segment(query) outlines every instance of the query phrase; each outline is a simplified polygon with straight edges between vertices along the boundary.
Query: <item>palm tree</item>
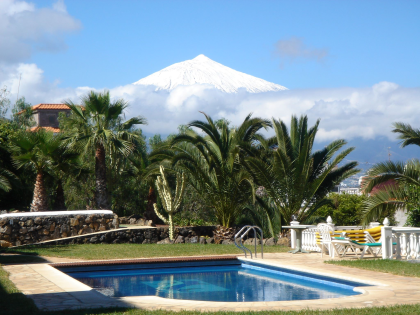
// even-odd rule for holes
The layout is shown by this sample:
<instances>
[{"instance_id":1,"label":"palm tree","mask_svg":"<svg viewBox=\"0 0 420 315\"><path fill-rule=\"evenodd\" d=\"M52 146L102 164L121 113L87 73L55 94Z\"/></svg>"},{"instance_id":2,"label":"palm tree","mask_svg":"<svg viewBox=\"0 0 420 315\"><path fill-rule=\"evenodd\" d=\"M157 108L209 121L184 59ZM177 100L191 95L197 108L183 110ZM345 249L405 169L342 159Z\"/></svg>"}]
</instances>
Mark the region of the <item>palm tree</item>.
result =
<instances>
[{"instance_id":1,"label":"palm tree","mask_svg":"<svg viewBox=\"0 0 420 315\"><path fill-rule=\"evenodd\" d=\"M313 152L313 146L320 120L313 127L308 128L308 116L296 117L292 115L290 132L283 121L273 119L272 123L276 136L267 140L261 139L261 145L264 149L261 154L253 154L245 159L245 165L258 185L264 187L265 192L277 209L282 218L282 222L287 222L294 214L299 222L305 222L315 211L328 202L326 195L341 181L358 172L356 162L351 162L338 167L343 160L354 148L349 148L339 153L337 152L347 143L343 140L336 140L326 146L321 150Z\"/></svg>"},{"instance_id":2,"label":"palm tree","mask_svg":"<svg viewBox=\"0 0 420 315\"><path fill-rule=\"evenodd\" d=\"M256 134L260 129L270 126L269 122L260 118L251 118L251 114L247 116L243 123L238 128L230 128L227 122L220 122L217 127L215 123L205 112L206 121L193 121L187 126L197 128L204 133L204 137L191 129L182 134L175 136L171 142L171 150L161 149L151 155L155 158L163 157L170 159L174 168L185 172L188 178L188 182L207 204L214 209L217 221L225 227L230 227L242 212L253 196L253 188L251 175L242 167L240 161L244 152L239 148L241 144L250 143L256 140Z\"/></svg>"},{"instance_id":3,"label":"palm tree","mask_svg":"<svg viewBox=\"0 0 420 315\"><path fill-rule=\"evenodd\" d=\"M363 223L366 224L369 222L377 220L385 215L392 213L398 208L409 202L414 188L420 188L420 160L413 159L406 163L389 161L376 164L369 171L368 175L364 178L362 190L366 193L372 193L373 188L378 188L363 204L362 210L363 214Z\"/></svg>"},{"instance_id":4,"label":"palm tree","mask_svg":"<svg viewBox=\"0 0 420 315\"><path fill-rule=\"evenodd\" d=\"M418 191L420 188L420 161L415 158L405 163L388 161L377 164L369 170L368 175L364 179L362 188L366 194L371 193L374 188L382 186L382 189L376 189L375 193L364 202L363 209L363 224L378 219L385 214L391 213L401 206L405 205L416 204L413 209L418 207ZM405 147L412 144L420 146L420 129L415 129L404 123L398 122L393 124L394 128L392 131L399 134L398 138L402 140L401 147ZM394 180L394 184L385 184L390 182Z\"/></svg>"},{"instance_id":5,"label":"palm tree","mask_svg":"<svg viewBox=\"0 0 420 315\"><path fill-rule=\"evenodd\" d=\"M50 174L53 176L57 183L55 199L53 207L54 210L65 210L66 208L64 192L63 185L63 180L71 174L76 181L79 174L88 172L87 171L82 164L79 152L67 150L62 144L58 147L50 154L51 165L50 166ZM58 135L55 136L62 142L64 136Z\"/></svg>"},{"instance_id":6,"label":"palm tree","mask_svg":"<svg viewBox=\"0 0 420 315\"><path fill-rule=\"evenodd\" d=\"M61 143L60 137L57 137L52 133L41 128L34 132L26 131L19 132L16 136L11 138L10 148L14 164L18 169L22 167L34 170L36 173L36 178L32 202L31 204L30 211L44 211L48 210L47 195L44 182L44 175L51 170L51 155L60 147Z\"/></svg>"},{"instance_id":7,"label":"palm tree","mask_svg":"<svg viewBox=\"0 0 420 315\"><path fill-rule=\"evenodd\" d=\"M0 169L0 189L5 191L7 192L11 190L12 188L10 183L7 177L14 176L14 174L9 171L5 169Z\"/></svg>"},{"instance_id":8,"label":"palm tree","mask_svg":"<svg viewBox=\"0 0 420 315\"><path fill-rule=\"evenodd\" d=\"M139 136L131 131L134 125L142 124L146 124L146 119L140 116L132 118L123 123L124 111L128 106L127 102L122 99L111 102L109 91L102 93L91 92L82 98L82 103L80 107L69 101L64 102L71 108L72 115L63 121L63 127L69 135L66 140L68 147L77 150L86 154L94 154L95 160L96 194L95 192L96 206L102 209L109 209L109 204L106 180L106 156L114 152L127 156L135 149Z\"/></svg>"}]
</instances>

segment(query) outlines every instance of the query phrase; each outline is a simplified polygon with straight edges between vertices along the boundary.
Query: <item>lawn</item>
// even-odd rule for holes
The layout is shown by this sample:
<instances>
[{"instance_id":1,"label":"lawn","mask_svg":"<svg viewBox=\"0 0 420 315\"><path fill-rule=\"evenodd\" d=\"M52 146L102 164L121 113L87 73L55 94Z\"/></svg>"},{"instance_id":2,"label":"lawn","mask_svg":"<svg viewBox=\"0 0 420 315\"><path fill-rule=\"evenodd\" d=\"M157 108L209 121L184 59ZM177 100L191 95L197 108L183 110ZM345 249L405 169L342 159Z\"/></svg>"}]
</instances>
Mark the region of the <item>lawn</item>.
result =
<instances>
[{"instance_id":1,"label":"lawn","mask_svg":"<svg viewBox=\"0 0 420 315\"><path fill-rule=\"evenodd\" d=\"M376 259L372 260L362 260L336 260L326 261L326 263L349 267L357 268L375 271L389 273L396 275L412 277L420 277L420 263L410 263L405 261Z\"/></svg>"},{"instance_id":2,"label":"lawn","mask_svg":"<svg viewBox=\"0 0 420 315\"><path fill-rule=\"evenodd\" d=\"M79 244L75 245L60 245L38 246L31 246L14 249L6 249L2 252L36 255L43 256L93 260L114 259L137 258L164 257L181 256L215 255L234 254L240 254L244 253L234 245L198 244L129 244ZM272 253L287 252L290 248L283 246L264 246L264 253ZM253 250L252 246L247 247ZM259 253L260 247L257 249Z\"/></svg>"}]
</instances>

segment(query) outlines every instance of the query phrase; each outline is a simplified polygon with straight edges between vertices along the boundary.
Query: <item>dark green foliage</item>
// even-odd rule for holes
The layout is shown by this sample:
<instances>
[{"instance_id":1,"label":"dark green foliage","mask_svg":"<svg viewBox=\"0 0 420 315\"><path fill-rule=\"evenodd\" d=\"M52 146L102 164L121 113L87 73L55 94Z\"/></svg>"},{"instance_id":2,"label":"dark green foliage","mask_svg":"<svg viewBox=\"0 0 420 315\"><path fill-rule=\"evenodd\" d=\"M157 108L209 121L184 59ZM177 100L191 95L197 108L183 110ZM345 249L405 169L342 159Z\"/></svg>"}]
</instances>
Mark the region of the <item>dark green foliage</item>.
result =
<instances>
[{"instance_id":1,"label":"dark green foliage","mask_svg":"<svg viewBox=\"0 0 420 315\"><path fill-rule=\"evenodd\" d=\"M155 134L154 136L148 139L149 150L150 149L152 151L158 148L158 146L162 144L163 140L162 142L161 135L159 134Z\"/></svg>"},{"instance_id":2,"label":"dark green foliage","mask_svg":"<svg viewBox=\"0 0 420 315\"><path fill-rule=\"evenodd\" d=\"M370 193L374 188L394 180L394 184L390 185L384 186L372 196L365 201L363 208L364 222L375 219L388 212L393 212L397 209L406 207L409 215L407 224L413 226L420 226L420 221L418 215L419 211L420 171L420 161L417 159L413 159L406 162L391 162L391 161L379 163L369 170L368 176L365 179L364 188L366 193ZM414 144L420 147L420 129L415 129L406 123L395 122L393 132L398 133L398 138L402 140L401 145L403 147Z\"/></svg>"},{"instance_id":3,"label":"dark green foliage","mask_svg":"<svg viewBox=\"0 0 420 315\"><path fill-rule=\"evenodd\" d=\"M359 225L362 220L362 206L367 197L363 195L359 195L341 194L333 193L328 196L328 198L332 203L323 206L315 212L314 216L316 216L325 221L328 216L332 216L331 217L335 225L342 226Z\"/></svg>"},{"instance_id":4,"label":"dark green foliage","mask_svg":"<svg viewBox=\"0 0 420 315\"><path fill-rule=\"evenodd\" d=\"M408 213L407 221L406 222L406 226L416 227L420 227L420 188L419 186L411 185L407 185L406 189L408 194L407 203L406 201L406 206Z\"/></svg>"},{"instance_id":5,"label":"dark green foliage","mask_svg":"<svg viewBox=\"0 0 420 315\"><path fill-rule=\"evenodd\" d=\"M282 218L279 212L270 197L263 195L259 196L259 191L257 191L262 189L260 188L257 190L256 201L254 204L249 204L245 210L237 223L240 225L256 225L260 227L263 232L264 238L268 238L273 237L277 239L281 230L282 225L286 224L286 222L282 222Z\"/></svg>"},{"instance_id":6,"label":"dark green foliage","mask_svg":"<svg viewBox=\"0 0 420 315\"><path fill-rule=\"evenodd\" d=\"M269 127L269 122L258 118L252 118L249 114L238 128L229 128L227 121L221 121L218 127L210 117L204 114L207 121L192 121L188 127L194 127L200 130L205 136L188 129L183 133L178 135L172 139L170 147L160 149L152 154L153 158L158 158L162 161L167 160L175 167L185 172L188 177L187 182L197 193L209 208L213 209L218 223L226 227L232 226L249 203L253 201L253 187L252 180L249 174L240 163L244 152L240 149L241 145L249 144L257 140L256 133L262 128Z\"/></svg>"},{"instance_id":7,"label":"dark green foliage","mask_svg":"<svg viewBox=\"0 0 420 315\"><path fill-rule=\"evenodd\" d=\"M33 115L31 104L26 102L24 97L20 97L17 101L12 109L12 120L14 124L16 129L21 129L26 130L27 128L35 126L35 121L32 115Z\"/></svg>"},{"instance_id":8,"label":"dark green foliage","mask_svg":"<svg viewBox=\"0 0 420 315\"><path fill-rule=\"evenodd\" d=\"M182 226L194 226L213 225L217 224L216 215L215 217L214 209L206 205L206 204L201 198L199 194L187 183L185 190L183 199L182 203L180 207L180 211L174 216L175 225Z\"/></svg>"},{"instance_id":9,"label":"dark green foliage","mask_svg":"<svg viewBox=\"0 0 420 315\"><path fill-rule=\"evenodd\" d=\"M12 138L14 137L19 130L15 129L16 125L12 122L8 121L4 121L0 123L0 169L10 172L4 175L11 184L11 190L7 192L0 189L0 210L8 210L13 209L24 210L28 210L33 194L33 185L35 178L35 174L22 169L19 170L15 168L12 162L11 154L8 149ZM15 175L11 175L12 172Z\"/></svg>"},{"instance_id":10,"label":"dark green foliage","mask_svg":"<svg viewBox=\"0 0 420 315\"><path fill-rule=\"evenodd\" d=\"M264 188L268 197L270 197L283 221L289 222L292 215L296 215L298 221L305 223L319 208L328 203L325 197L335 186L343 180L358 172L356 161L340 165L343 160L354 148L349 148L339 152L346 144L345 140L338 140L334 141L321 150L313 152L313 145L318 129L319 121L312 127L308 127L308 118L304 115L300 119L292 116L290 132L282 120L273 120L272 124L275 132L275 136L267 140L259 138L264 153L247 148L250 156L245 159L245 164L256 183Z\"/></svg>"}]
</instances>

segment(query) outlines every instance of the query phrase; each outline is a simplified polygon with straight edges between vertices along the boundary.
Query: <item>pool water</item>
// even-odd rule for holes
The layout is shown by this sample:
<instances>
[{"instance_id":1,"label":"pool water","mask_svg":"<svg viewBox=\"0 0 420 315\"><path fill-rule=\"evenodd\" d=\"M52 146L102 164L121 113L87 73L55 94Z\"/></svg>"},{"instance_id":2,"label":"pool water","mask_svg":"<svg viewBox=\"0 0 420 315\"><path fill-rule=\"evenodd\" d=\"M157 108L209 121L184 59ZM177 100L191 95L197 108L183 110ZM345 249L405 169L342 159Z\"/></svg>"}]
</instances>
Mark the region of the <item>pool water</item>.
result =
<instances>
[{"instance_id":1,"label":"pool water","mask_svg":"<svg viewBox=\"0 0 420 315\"><path fill-rule=\"evenodd\" d=\"M222 262L217 262L221 265L207 265L201 262L184 266L180 264L174 267L167 263L164 267L154 268L137 267L133 265L126 269L120 268L114 270L110 267L105 267L109 270L92 270L82 271L78 270L64 271L69 275L104 294L112 297L135 296L157 296L165 298L193 300L236 302L303 300L334 298L359 294L354 288L365 284L319 276L290 270L253 263L238 262L226 264Z\"/></svg>"}]
</instances>

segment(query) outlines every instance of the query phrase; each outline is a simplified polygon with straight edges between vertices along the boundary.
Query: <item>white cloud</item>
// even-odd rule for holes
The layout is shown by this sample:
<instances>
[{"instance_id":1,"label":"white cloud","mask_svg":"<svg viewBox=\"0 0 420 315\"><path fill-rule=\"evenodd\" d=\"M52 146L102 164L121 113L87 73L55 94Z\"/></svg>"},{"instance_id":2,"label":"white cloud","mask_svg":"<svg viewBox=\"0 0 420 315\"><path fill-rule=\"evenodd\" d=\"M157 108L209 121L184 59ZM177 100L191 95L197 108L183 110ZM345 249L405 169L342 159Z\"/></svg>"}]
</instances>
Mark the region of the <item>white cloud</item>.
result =
<instances>
[{"instance_id":1,"label":"white cloud","mask_svg":"<svg viewBox=\"0 0 420 315\"><path fill-rule=\"evenodd\" d=\"M391 132L393 122L402 121L418 127L420 119L420 88L405 88L390 82L381 82L368 88L303 89L252 94L244 91L234 94L228 94L205 85L180 86L171 91L154 91L154 87L128 84L111 89L111 97L116 98L123 98L131 104L126 114L127 118L134 116L141 115L148 119L149 125L144 127L145 132L167 134L176 132L178 125L187 123L195 119L204 119L200 111L205 112L215 118L224 117L238 125L251 111L256 116L282 119L288 123L292 115L308 114L311 124L321 117L320 131L317 137L317 141L328 141L339 138L350 140L354 138L373 139L379 136L385 136L392 140L396 137ZM0 71L0 86L6 85L10 91L12 100L16 96L20 73L22 73L20 88L20 94L33 104L44 102L60 102L68 98L78 103L80 97L92 89L91 87L61 88L56 82L48 82L43 75L43 71L34 64L21 63ZM103 90L97 87L97 91Z\"/></svg>"},{"instance_id":2,"label":"white cloud","mask_svg":"<svg viewBox=\"0 0 420 315\"><path fill-rule=\"evenodd\" d=\"M1 44L0 55L0 65L23 62L29 58L33 52L40 51L58 51L66 49L66 45L64 39L65 34L81 29L81 23L69 15L62 0L54 3L52 8L37 8L31 3L25 1L7 0L0 0L0 40Z\"/></svg>"},{"instance_id":3,"label":"white cloud","mask_svg":"<svg viewBox=\"0 0 420 315\"><path fill-rule=\"evenodd\" d=\"M369 88L357 89L344 88L303 90L295 90L254 94L243 92L236 94L226 94L215 89L210 89L205 86L181 87L170 92L155 92L149 88L129 86L111 90L113 97L124 97L131 102L130 116L141 114L149 119L149 126L143 128L148 132L165 134L176 131L176 127L180 124L185 124L194 119L204 119L198 111L203 111L215 118L225 117L235 124L239 124L249 112L253 112L257 116L268 118L275 117L289 122L291 115L307 114L312 122L321 117L321 127L317 140L324 141L340 138L350 139L354 138L373 139L379 136L385 136L391 139L395 139L395 135L391 133L392 123L396 121L402 121L415 125L420 121L420 108L417 103L420 98L420 88L404 88L389 82L381 82ZM130 93L121 94L121 91L130 89Z\"/></svg>"}]
</instances>

